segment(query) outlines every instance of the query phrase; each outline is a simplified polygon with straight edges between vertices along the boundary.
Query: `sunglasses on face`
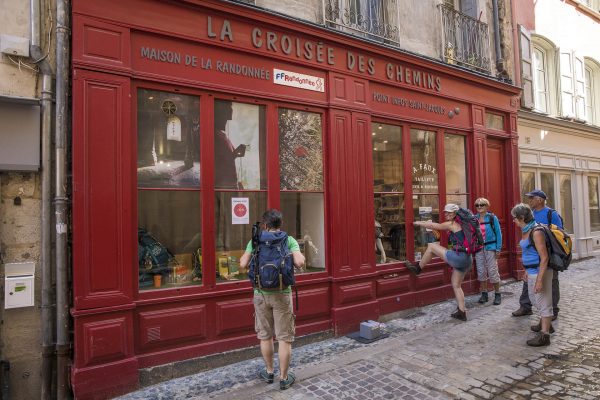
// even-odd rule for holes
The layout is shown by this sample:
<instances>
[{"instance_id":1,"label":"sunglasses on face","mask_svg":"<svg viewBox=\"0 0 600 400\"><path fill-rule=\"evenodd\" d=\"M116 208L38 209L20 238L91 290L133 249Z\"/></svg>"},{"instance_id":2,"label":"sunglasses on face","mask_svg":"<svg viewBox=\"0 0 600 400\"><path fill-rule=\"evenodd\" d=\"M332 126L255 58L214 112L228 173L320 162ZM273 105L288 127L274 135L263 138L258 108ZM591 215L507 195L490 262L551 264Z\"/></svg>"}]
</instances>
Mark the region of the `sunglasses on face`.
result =
<instances>
[{"instance_id":1,"label":"sunglasses on face","mask_svg":"<svg viewBox=\"0 0 600 400\"><path fill-rule=\"evenodd\" d=\"M477 203L476 202L475 207L479 208L482 207L486 207L487 205L488 204L483 204Z\"/></svg>"}]
</instances>

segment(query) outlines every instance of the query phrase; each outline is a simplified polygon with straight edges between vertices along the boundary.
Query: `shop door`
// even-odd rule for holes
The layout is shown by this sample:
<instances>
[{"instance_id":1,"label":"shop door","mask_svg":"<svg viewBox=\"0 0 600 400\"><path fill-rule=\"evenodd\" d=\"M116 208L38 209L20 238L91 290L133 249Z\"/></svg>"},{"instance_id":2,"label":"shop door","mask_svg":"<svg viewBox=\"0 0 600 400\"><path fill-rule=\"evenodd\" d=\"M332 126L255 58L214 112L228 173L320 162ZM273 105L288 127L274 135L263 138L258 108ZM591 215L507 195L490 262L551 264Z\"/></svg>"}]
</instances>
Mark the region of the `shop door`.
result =
<instances>
[{"instance_id":1,"label":"shop door","mask_svg":"<svg viewBox=\"0 0 600 400\"><path fill-rule=\"evenodd\" d=\"M506 184L507 180L505 175L506 167L504 144L502 140L487 139L486 158L487 164L485 180L485 197L489 200L491 205L490 210L498 217L501 227L503 238L506 238L506 227L508 222L512 222L507 219L510 213L510 209L511 205L507 203L507 189ZM503 251L507 247L503 244Z\"/></svg>"}]
</instances>

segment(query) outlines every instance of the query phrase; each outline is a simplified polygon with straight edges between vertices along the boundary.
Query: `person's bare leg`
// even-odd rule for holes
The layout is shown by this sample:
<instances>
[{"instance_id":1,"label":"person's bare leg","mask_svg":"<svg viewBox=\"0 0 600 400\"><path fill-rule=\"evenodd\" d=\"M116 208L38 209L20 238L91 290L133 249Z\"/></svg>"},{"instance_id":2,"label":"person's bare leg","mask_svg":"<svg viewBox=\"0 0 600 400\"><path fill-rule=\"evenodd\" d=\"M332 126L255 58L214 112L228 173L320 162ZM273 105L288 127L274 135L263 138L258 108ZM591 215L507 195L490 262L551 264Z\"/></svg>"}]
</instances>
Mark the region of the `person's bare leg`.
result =
<instances>
[{"instance_id":1,"label":"person's bare leg","mask_svg":"<svg viewBox=\"0 0 600 400\"><path fill-rule=\"evenodd\" d=\"M496 293L500 293L500 282L495 283L492 285L494 285L494 289Z\"/></svg>"},{"instance_id":2,"label":"person's bare leg","mask_svg":"<svg viewBox=\"0 0 600 400\"><path fill-rule=\"evenodd\" d=\"M265 362L266 369L267 373L274 373L273 359L274 351L274 346L272 338L265 340L261 340L260 343L261 353ZM280 359L281 357L281 348L280 350Z\"/></svg>"},{"instance_id":3,"label":"person's bare leg","mask_svg":"<svg viewBox=\"0 0 600 400\"><path fill-rule=\"evenodd\" d=\"M454 269L451 276L451 281L453 289L459 310L464 311L466 310L465 306L464 293L461 286L465 276L465 272L460 272Z\"/></svg>"},{"instance_id":4,"label":"person's bare leg","mask_svg":"<svg viewBox=\"0 0 600 400\"><path fill-rule=\"evenodd\" d=\"M542 332L547 334L550 332L551 322L552 317L542 317L541 320L541 330Z\"/></svg>"},{"instance_id":5,"label":"person's bare leg","mask_svg":"<svg viewBox=\"0 0 600 400\"><path fill-rule=\"evenodd\" d=\"M433 258L435 256L439 257L446 261L446 249L439 244L440 243L434 242L436 243L429 243L426 250L419 263L419 266L422 268L430 262Z\"/></svg>"},{"instance_id":6,"label":"person's bare leg","mask_svg":"<svg viewBox=\"0 0 600 400\"><path fill-rule=\"evenodd\" d=\"M280 379L283 380L287 379L288 375L289 366L291 358L292 352L292 343L279 340L278 343L278 350L280 373Z\"/></svg>"}]
</instances>

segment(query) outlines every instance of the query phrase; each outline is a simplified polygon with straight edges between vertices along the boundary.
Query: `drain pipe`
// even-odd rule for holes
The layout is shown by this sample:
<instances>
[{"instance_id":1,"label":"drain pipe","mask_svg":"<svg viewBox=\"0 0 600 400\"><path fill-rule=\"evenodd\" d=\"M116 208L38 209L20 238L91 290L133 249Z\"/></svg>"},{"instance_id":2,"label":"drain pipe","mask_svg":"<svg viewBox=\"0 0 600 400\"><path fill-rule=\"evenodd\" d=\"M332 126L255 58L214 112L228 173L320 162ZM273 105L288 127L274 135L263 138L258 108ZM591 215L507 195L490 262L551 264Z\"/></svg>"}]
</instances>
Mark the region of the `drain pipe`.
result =
<instances>
[{"instance_id":1,"label":"drain pipe","mask_svg":"<svg viewBox=\"0 0 600 400\"><path fill-rule=\"evenodd\" d=\"M498 0L492 0L493 20L494 38L494 42L496 57L496 67L498 67L501 61L503 61L501 46L500 41L499 17L498 4Z\"/></svg>"},{"instance_id":2,"label":"drain pipe","mask_svg":"<svg viewBox=\"0 0 600 400\"><path fill-rule=\"evenodd\" d=\"M53 290L52 286L51 233L51 146L52 124L52 69L47 57L50 50L50 43L47 43L48 53L44 54L41 44L41 15L40 0L30 0L30 32L31 38L30 55L41 71L42 85L40 105L41 109L41 175L42 197L41 217L42 221L41 244L41 263L42 275L41 304L42 340L41 400L48 400L52 398L52 382L54 358Z\"/></svg>"},{"instance_id":3,"label":"drain pipe","mask_svg":"<svg viewBox=\"0 0 600 400\"><path fill-rule=\"evenodd\" d=\"M54 203L55 211L56 237L56 340L57 363L56 380L57 388L57 399L64 399L69 396L68 385L68 369L70 354L69 321L69 303L67 237L68 207L66 170L67 166L67 148L68 116L69 65L70 43L69 14L69 0L56 0L56 104L55 127L55 176L56 182Z\"/></svg>"}]
</instances>

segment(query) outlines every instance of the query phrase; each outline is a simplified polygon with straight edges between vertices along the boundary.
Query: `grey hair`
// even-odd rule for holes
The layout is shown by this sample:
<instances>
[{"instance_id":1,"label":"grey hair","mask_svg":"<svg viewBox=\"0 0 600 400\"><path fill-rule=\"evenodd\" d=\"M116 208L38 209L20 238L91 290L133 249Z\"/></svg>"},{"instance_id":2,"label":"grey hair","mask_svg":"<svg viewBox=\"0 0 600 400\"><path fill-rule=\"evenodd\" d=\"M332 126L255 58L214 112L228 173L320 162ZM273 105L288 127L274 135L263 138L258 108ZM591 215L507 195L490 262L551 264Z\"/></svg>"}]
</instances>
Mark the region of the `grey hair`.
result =
<instances>
[{"instance_id":1,"label":"grey hair","mask_svg":"<svg viewBox=\"0 0 600 400\"><path fill-rule=\"evenodd\" d=\"M519 203L512 208L511 213L512 217L519 219L523 219L524 223L528 223L534 220L533 213L529 205L523 203Z\"/></svg>"}]
</instances>

